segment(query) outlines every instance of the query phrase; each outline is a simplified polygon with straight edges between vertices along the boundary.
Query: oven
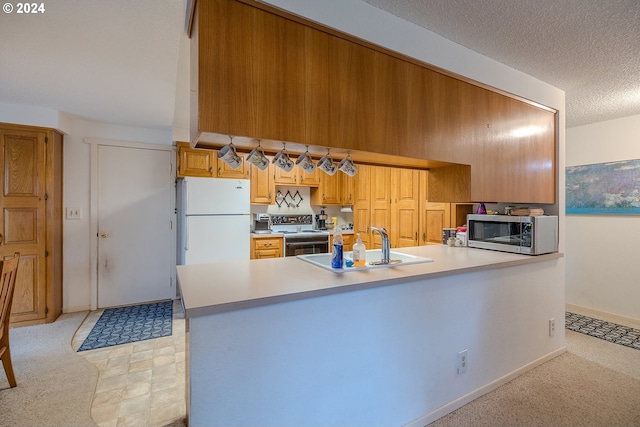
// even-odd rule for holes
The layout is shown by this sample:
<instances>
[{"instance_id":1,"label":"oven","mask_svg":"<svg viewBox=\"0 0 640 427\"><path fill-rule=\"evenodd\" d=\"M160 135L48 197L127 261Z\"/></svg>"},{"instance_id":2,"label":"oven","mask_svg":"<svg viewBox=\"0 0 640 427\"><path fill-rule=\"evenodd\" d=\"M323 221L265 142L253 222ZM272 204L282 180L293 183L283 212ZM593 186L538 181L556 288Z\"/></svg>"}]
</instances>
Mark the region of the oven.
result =
<instances>
[{"instance_id":1,"label":"oven","mask_svg":"<svg viewBox=\"0 0 640 427\"><path fill-rule=\"evenodd\" d=\"M325 230L319 230L313 226L313 216L308 214L304 215L287 214L281 215L271 215L272 227L272 231L276 233L282 233L284 240L284 256L294 256L307 254L324 253L329 252L329 232Z\"/></svg>"},{"instance_id":2,"label":"oven","mask_svg":"<svg viewBox=\"0 0 640 427\"><path fill-rule=\"evenodd\" d=\"M329 252L329 237L328 233L288 233L284 235L284 252L285 256L294 256L307 254L324 253Z\"/></svg>"}]
</instances>

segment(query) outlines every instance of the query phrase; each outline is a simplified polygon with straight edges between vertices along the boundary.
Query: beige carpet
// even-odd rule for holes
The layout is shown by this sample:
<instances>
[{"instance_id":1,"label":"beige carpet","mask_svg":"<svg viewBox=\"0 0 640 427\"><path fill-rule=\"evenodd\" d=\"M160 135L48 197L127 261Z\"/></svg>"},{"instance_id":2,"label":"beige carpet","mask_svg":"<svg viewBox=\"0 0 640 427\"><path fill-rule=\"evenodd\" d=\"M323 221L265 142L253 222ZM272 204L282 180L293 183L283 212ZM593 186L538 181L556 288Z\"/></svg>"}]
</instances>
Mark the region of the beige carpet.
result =
<instances>
[{"instance_id":1,"label":"beige carpet","mask_svg":"<svg viewBox=\"0 0 640 427\"><path fill-rule=\"evenodd\" d=\"M91 404L98 378L98 371L95 366L73 351L71 344L72 337L89 312L62 314L53 324L14 328L10 330L10 336L13 366L18 386L10 389L3 370L0 373L0 426L22 426L43 427L48 426L87 427L96 425L90 416Z\"/></svg>"},{"instance_id":2,"label":"beige carpet","mask_svg":"<svg viewBox=\"0 0 640 427\"><path fill-rule=\"evenodd\" d=\"M461 427L474 426L509 427L516 426L525 427L558 426L584 427L607 426L640 426L640 351L570 331L566 331L568 352L544 364L430 424L429 427Z\"/></svg>"}]
</instances>

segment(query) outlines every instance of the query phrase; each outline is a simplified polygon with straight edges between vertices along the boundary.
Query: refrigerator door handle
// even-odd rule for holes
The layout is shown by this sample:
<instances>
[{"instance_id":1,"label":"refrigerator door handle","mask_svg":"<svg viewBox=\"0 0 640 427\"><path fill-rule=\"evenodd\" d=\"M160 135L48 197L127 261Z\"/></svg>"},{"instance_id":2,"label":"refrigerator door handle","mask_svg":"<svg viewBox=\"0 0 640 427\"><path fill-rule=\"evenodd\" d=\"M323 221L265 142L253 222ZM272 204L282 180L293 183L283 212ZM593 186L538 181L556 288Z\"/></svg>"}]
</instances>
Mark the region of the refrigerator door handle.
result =
<instances>
[{"instance_id":1,"label":"refrigerator door handle","mask_svg":"<svg viewBox=\"0 0 640 427\"><path fill-rule=\"evenodd\" d=\"M185 245L184 249L186 252L189 248L189 221L184 221L186 222L185 231Z\"/></svg>"}]
</instances>

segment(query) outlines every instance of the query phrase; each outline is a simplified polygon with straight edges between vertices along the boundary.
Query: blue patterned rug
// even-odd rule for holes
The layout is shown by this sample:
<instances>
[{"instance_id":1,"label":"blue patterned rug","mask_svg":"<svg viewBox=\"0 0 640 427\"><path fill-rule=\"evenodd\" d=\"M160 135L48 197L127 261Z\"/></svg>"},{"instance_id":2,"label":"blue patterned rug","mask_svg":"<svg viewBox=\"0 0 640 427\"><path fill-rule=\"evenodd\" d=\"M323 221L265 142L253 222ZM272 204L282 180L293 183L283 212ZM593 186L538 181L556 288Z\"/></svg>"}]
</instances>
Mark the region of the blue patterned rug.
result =
<instances>
[{"instance_id":1,"label":"blue patterned rug","mask_svg":"<svg viewBox=\"0 0 640 427\"><path fill-rule=\"evenodd\" d=\"M172 335L172 301L163 302L107 309L103 313L77 352L83 351L167 336Z\"/></svg>"},{"instance_id":2,"label":"blue patterned rug","mask_svg":"<svg viewBox=\"0 0 640 427\"><path fill-rule=\"evenodd\" d=\"M565 312L565 328L577 332L618 344L632 348L640 349L640 330L610 322L605 321L573 313Z\"/></svg>"}]
</instances>

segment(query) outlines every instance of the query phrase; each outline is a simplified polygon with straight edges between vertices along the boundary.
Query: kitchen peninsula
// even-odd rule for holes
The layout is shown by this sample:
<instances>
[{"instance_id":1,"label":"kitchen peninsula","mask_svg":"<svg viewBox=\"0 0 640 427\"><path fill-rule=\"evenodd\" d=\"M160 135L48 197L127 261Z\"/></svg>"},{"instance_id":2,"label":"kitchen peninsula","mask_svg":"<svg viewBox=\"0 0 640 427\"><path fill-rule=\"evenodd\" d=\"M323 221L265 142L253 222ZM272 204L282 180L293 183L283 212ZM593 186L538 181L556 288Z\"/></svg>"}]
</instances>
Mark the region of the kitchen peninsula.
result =
<instances>
[{"instance_id":1,"label":"kitchen peninsula","mask_svg":"<svg viewBox=\"0 0 640 427\"><path fill-rule=\"evenodd\" d=\"M423 426L566 350L562 328L550 335L549 319L564 319L563 257L559 252L535 257L468 248L437 245L393 250L430 258L435 262L342 273L327 271L293 257L285 258L178 266L178 278L188 324L189 426L259 425L264 426ZM458 373L458 352L467 351L466 371Z\"/></svg>"}]
</instances>

